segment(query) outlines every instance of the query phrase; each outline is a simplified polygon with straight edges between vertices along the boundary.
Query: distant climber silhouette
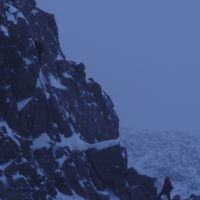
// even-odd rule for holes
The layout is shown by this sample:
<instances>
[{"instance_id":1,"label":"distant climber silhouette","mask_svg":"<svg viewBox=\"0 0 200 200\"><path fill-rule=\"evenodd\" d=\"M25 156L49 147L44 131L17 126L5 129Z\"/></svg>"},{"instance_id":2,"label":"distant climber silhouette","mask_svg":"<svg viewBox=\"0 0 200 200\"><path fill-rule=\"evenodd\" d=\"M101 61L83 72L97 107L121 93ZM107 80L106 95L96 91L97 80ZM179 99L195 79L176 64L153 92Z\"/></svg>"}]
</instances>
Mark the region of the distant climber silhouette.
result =
<instances>
[{"instance_id":1,"label":"distant climber silhouette","mask_svg":"<svg viewBox=\"0 0 200 200\"><path fill-rule=\"evenodd\" d=\"M43 44L41 42L38 38L35 38L34 43L35 43L35 47L37 52L38 59L40 62L42 58L42 54L43 54L45 49L44 48Z\"/></svg>"},{"instance_id":2,"label":"distant climber silhouette","mask_svg":"<svg viewBox=\"0 0 200 200\"><path fill-rule=\"evenodd\" d=\"M171 200L171 192L173 188L173 186L172 185L169 177L165 177L165 178L162 190L161 191L158 196L158 200L160 200L162 195L166 195L168 199L169 200Z\"/></svg>"}]
</instances>

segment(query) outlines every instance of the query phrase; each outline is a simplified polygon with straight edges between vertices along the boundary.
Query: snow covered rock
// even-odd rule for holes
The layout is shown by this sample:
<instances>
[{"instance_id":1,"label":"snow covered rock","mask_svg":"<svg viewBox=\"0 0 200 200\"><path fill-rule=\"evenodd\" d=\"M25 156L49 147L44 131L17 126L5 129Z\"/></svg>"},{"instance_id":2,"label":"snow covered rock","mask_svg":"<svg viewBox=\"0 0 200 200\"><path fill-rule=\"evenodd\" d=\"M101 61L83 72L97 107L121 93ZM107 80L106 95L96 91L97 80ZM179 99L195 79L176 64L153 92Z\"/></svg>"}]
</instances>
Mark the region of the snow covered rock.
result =
<instances>
[{"instance_id":1,"label":"snow covered rock","mask_svg":"<svg viewBox=\"0 0 200 200\"><path fill-rule=\"evenodd\" d=\"M127 164L126 149L120 145L118 128L119 121L112 102L108 95L102 90L101 86L92 79L87 80L83 63L77 64L73 62L66 61L59 44L57 27L53 16L37 8L34 0L0 0L0 7L0 153L0 199L7 200L53 200L74 199L103 200L116 199L127 200L134 199L134 195L130 195L127 179ZM145 185L140 181L141 190L136 194L143 193Z\"/></svg>"}]
</instances>

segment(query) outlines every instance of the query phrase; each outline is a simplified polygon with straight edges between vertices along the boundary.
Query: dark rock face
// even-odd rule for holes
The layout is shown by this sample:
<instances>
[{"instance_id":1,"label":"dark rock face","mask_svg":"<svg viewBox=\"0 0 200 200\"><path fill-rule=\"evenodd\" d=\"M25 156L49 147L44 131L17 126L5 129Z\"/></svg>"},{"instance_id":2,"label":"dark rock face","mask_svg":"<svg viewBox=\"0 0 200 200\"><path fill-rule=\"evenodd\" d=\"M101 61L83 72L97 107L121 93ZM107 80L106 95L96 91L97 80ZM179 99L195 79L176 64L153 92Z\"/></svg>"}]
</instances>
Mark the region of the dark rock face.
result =
<instances>
[{"instance_id":1,"label":"dark rock face","mask_svg":"<svg viewBox=\"0 0 200 200\"><path fill-rule=\"evenodd\" d=\"M132 168L127 171L127 180L129 187L130 185L129 190L131 198L136 199L155 199L156 195L157 195L157 191L154 185L154 184L156 180L155 178L151 178L144 175L141 175L136 172L133 168ZM137 198L135 197L136 195L137 197Z\"/></svg>"},{"instance_id":2,"label":"dark rock face","mask_svg":"<svg viewBox=\"0 0 200 200\"><path fill-rule=\"evenodd\" d=\"M92 149L88 150L87 154L89 159L94 167L98 176L101 177L101 178L103 182L108 184L109 185L114 185L116 180L117 181L123 179L127 171L127 168L126 157L123 157L125 149L117 145L101 151L94 149Z\"/></svg>"},{"instance_id":3,"label":"dark rock face","mask_svg":"<svg viewBox=\"0 0 200 200\"><path fill-rule=\"evenodd\" d=\"M135 171L127 170L127 163L126 150L120 145L118 127L119 121L110 98L93 79L86 80L85 68L84 64L66 61L59 45L57 28L54 16L37 8L34 0L0 0L0 7L0 153L0 198L4 200L34 200L73 199L104 200L113 199L108 191L112 191L120 200L143 199L156 199L156 193L153 179L138 175Z\"/></svg>"}]
</instances>

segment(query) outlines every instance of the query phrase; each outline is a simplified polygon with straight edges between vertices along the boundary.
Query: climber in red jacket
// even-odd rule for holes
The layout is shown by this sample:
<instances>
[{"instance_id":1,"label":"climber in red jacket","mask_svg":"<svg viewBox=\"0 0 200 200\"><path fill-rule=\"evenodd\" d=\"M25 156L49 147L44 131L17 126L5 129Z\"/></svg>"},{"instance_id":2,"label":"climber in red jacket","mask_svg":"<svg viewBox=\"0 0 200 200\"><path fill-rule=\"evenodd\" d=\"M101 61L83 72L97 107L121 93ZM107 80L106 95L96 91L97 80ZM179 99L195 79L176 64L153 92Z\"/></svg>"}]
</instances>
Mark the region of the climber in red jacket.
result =
<instances>
[{"instance_id":1,"label":"climber in red jacket","mask_svg":"<svg viewBox=\"0 0 200 200\"><path fill-rule=\"evenodd\" d=\"M169 177L166 177L164 181L163 187L161 192L159 193L158 198L160 200L162 195L166 195L168 199L169 200L171 199L170 195L173 188L173 186L172 185Z\"/></svg>"}]
</instances>

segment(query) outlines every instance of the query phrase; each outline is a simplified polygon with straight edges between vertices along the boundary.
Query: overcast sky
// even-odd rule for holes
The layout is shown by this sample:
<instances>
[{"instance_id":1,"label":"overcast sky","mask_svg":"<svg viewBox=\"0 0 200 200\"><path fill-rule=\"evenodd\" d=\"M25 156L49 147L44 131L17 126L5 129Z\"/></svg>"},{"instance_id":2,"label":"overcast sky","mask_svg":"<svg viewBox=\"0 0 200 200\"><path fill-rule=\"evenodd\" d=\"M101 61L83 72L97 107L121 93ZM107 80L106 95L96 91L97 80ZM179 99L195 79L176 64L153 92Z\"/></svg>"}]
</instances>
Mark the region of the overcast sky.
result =
<instances>
[{"instance_id":1,"label":"overcast sky","mask_svg":"<svg viewBox=\"0 0 200 200\"><path fill-rule=\"evenodd\" d=\"M99 1L95 0L37 0L39 7L51 12L55 14L59 30L61 45L67 59L85 63L88 77L92 77L100 83L113 100L119 117L121 126L131 128L164 129L193 130L200 130L200 0L150 0L103 0Z\"/></svg>"}]
</instances>

